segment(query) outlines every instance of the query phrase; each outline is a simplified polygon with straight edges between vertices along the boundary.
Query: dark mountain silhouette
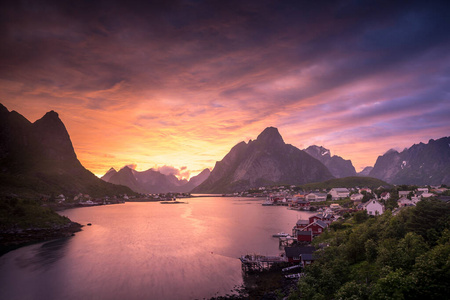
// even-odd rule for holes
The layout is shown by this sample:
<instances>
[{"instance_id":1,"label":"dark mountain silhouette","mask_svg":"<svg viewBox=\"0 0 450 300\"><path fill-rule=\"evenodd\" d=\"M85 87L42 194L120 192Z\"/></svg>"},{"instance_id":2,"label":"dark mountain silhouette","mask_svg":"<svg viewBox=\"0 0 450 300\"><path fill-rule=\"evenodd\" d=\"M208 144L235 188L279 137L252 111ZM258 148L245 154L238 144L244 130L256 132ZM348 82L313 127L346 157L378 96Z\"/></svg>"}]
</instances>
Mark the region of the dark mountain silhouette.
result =
<instances>
[{"instance_id":1,"label":"dark mountain silhouette","mask_svg":"<svg viewBox=\"0 0 450 300\"><path fill-rule=\"evenodd\" d=\"M322 163L305 152L289 144L285 144L277 129L273 127L268 127L253 141L237 143L221 161L217 162L210 176L200 185L191 192L196 193L228 193L240 191L256 187L275 184L301 184L322 181L333 178L330 172Z\"/></svg>"},{"instance_id":2,"label":"dark mountain silhouette","mask_svg":"<svg viewBox=\"0 0 450 300\"><path fill-rule=\"evenodd\" d=\"M387 182L395 184L433 185L450 184L450 137L444 137L437 140L430 139L427 144L421 143L417 144L405 149L401 152L391 149L383 155L378 157L374 167L369 176L381 179Z\"/></svg>"},{"instance_id":3,"label":"dark mountain silhouette","mask_svg":"<svg viewBox=\"0 0 450 300\"><path fill-rule=\"evenodd\" d=\"M185 180L179 180L175 175L166 175L152 169L140 172L132 169L126 166L117 172L112 168L101 178L104 180L116 184L124 185L132 189L133 191L141 193L150 193L155 194L173 192L189 192L205 180L209 176L210 170L206 169L196 176L192 177L189 181Z\"/></svg>"},{"instance_id":4,"label":"dark mountain silhouette","mask_svg":"<svg viewBox=\"0 0 450 300\"><path fill-rule=\"evenodd\" d=\"M93 196L115 195L133 192L128 187L118 186L102 181L89 171L83 167L77 158L68 133L63 123L56 112L52 111L48 112L40 119L32 123L15 111L9 112L6 107L0 104L0 179L1 195L17 195L27 197L35 197L39 195L47 195L63 193L67 196L83 193Z\"/></svg>"},{"instance_id":5,"label":"dark mountain silhouette","mask_svg":"<svg viewBox=\"0 0 450 300\"><path fill-rule=\"evenodd\" d=\"M339 178L347 177L356 175L356 170L352 164L351 160L346 160L339 156L331 156L330 150L320 146L321 147L314 145L302 150L322 162L328 169L334 177Z\"/></svg>"}]
</instances>

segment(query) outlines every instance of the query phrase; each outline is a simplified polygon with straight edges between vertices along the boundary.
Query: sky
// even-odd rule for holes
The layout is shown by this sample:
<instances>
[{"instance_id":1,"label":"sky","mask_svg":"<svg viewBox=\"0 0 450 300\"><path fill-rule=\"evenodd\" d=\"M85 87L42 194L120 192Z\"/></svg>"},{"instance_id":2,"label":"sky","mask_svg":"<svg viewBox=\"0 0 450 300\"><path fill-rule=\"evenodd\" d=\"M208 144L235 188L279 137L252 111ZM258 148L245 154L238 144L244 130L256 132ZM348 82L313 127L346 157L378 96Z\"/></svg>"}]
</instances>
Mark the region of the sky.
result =
<instances>
[{"instance_id":1,"label":"sky","mask_svg":"<svg viewBox=\"0 0 450 300\"><path fill-rule=\"evenodd\" d=\"M375 164L377 157L392 148L400 150L418 143L450 135L450 11L444 1L167 1L87 1L2 1L0 5L0 102L10 110L15 110L33 122L51 110L57 111L68 131L80 163L97 175L102 175L111 167L119 169L127 164L140 171L152 168L184 178L195 175L205 168L213 168L236 143L256 138L267 126L277 127L285 142L302 149L314 144L330 149L332 154L351 160L357 171Z\"/></svg>"}]
</instances>

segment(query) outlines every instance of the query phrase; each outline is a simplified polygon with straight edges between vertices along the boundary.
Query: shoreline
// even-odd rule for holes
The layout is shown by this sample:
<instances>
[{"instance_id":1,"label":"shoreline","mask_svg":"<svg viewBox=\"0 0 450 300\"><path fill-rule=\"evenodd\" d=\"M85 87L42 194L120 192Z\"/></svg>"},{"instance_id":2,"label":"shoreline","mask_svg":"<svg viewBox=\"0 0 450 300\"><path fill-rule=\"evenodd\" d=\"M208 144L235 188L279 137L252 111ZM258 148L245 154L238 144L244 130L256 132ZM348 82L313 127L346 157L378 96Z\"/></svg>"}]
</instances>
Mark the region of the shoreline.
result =
<instances>
[{"instance_id":1,"label":"shoreline","mask_svg":"<svg viewBox=\"0 0 450 300\"><path fill-rule=\"evenodd\" d=\"M22 247L34 244L62 238L66 238L72 236L77 232L82 230L83 225L72 221L64 225L55 226L48 228L34 228L20 229L12 230L12 229L1 232L0 243L0 257L4 255L9 252Z\"/></svg>"}]
</instances>

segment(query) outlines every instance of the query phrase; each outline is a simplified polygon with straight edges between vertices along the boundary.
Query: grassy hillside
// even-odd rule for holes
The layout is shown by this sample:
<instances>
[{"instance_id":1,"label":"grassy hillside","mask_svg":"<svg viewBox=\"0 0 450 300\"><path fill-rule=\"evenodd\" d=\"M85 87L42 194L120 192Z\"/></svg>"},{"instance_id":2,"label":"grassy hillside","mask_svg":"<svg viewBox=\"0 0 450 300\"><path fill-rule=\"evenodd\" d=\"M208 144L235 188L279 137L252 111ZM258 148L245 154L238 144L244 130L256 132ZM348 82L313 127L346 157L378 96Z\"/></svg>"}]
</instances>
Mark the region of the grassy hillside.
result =
<instances>
[{"instance_id":1,"label":"grassy hillside","mask_svg":"<svg viewBox=\"0 0 450 300\"><path fill-rule=\"evenodd\" d=\"M311 183L299 186L305 190L323 189L340 188L344 188L363 187L376 188L382 186L386 187L390 187L391 185L379 179L368 177L354 176L349 177L332 179L323 182L317 183Z\"/></svg>"}]
</instances>

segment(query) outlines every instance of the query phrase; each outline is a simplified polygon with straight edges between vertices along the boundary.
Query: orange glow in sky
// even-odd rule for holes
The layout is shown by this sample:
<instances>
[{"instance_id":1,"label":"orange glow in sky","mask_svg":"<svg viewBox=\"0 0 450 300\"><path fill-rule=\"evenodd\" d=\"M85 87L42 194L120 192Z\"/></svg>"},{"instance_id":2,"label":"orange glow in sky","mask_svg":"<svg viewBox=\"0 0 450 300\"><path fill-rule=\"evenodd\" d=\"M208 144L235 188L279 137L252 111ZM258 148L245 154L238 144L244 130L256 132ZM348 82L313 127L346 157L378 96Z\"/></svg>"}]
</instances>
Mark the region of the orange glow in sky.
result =
<instances>
[{"instance_id":1,"label":"orange glow in sky","mask_svg":"<svg viewBox=\"0 0 450 300\"><path fill-rule=\"evenodd\" d=\"M387 3L379 9L333 5L326 9L310 4L270 2L265 6L251 0L227 5L228 1L206 2L170 2L166 5L135 3L98 6L88 2L66 7L64 3L25 7L18 4L0 7L0 102L10 110L15 110L33 122L52 109L58 112L68 131L78 158L85 167L100 177L111 167L118 168L134 163L137 170L170 166L180 170L180 177L189 177L215 165L238 142L253 139L268 126L276 126L286 142L302 149L314 144L330 149L332 154L351 160L357 171L374 164L377 158L391 148L399 149L445 136L450 132L450 100L449 96L450 44L446 29L449 22L439 5L417 4L402 7ZM42 18L42 12L48 14L49 18Z\"/></svg>"}]
</instances>

